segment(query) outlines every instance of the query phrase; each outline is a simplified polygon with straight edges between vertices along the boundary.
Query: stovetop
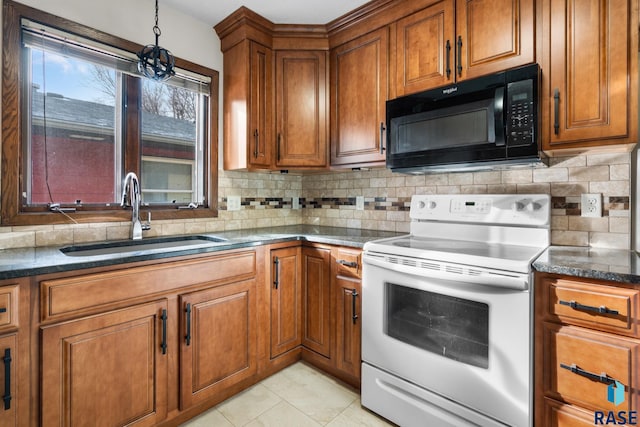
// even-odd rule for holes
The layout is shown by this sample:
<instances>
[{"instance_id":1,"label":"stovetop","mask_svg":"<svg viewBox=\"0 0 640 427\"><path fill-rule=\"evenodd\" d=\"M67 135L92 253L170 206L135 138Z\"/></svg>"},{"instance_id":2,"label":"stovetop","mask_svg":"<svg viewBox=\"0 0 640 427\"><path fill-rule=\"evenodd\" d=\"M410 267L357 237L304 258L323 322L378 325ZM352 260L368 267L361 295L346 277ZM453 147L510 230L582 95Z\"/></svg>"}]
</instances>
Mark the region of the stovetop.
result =
<instances>
[{"instance_id":1,"label":"stovetop","mask_svg":"<svg viewBox=\"0 0 640 427\"><path fill-rule=\"evenodd\" d=\"M531 271L531 264L549 244L550 199L548 195L435 195L413 196L411 207L411 235L383 239L367 243L364 248L365 251L493 269L525 273Z\"/></svg>"}]
</instances>

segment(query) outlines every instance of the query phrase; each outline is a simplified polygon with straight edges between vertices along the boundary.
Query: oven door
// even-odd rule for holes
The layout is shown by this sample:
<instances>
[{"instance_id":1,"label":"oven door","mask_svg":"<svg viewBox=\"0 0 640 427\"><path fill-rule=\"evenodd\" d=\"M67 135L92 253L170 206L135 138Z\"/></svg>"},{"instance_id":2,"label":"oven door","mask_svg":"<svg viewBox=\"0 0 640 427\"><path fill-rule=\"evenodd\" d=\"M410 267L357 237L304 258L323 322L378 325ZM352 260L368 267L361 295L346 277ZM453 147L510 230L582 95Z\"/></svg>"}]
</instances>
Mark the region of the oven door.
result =
<instances>
[{"instance_id":1,"label":"oven door","mask_svg":"<svg viewBox=\"0 0 640 427\"><path fill-rule=\"evenodd\" d=\"M474 283L473 275L464 275L464 266L444 265L436 272L438 262L424 262L425 268L414 266L415 259L395 257L393 262L387 262L388 257L367 253L363 256L362 345L363 375L362 404L402 425L411 425L413 419L420 420L416 425L447 425L530 426L531 386L531 303L528 274L508 274L497 272L496 285ZM394 413L394 408L408 403L415 411L412 419L410 408ZM388 404L401 395L398 405Z\"/></svg>"}]
</instances>

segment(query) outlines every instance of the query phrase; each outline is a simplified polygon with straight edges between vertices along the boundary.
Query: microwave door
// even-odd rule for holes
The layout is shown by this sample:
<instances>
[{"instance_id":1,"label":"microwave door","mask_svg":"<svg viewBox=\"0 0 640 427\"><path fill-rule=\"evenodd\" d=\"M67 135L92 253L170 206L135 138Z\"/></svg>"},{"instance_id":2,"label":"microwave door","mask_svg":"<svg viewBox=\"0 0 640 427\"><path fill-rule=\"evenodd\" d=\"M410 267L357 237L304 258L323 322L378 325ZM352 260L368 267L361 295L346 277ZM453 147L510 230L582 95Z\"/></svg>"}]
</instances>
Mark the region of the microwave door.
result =
<instances>
[{"instance_id":1,"label":"microwave door","mask_svg":"<svg viewBox=\"0 0 640 427\"><path fill-rule=\"evenodd\" d=\"M451 106L394 118L390 119L388 156L392 167L409 167L424 161L430 164L479 161L504 155L505 147L503 116L503 89L499 87L491 98L477 100L460 105Z\"/></svg>"}]
</instances>

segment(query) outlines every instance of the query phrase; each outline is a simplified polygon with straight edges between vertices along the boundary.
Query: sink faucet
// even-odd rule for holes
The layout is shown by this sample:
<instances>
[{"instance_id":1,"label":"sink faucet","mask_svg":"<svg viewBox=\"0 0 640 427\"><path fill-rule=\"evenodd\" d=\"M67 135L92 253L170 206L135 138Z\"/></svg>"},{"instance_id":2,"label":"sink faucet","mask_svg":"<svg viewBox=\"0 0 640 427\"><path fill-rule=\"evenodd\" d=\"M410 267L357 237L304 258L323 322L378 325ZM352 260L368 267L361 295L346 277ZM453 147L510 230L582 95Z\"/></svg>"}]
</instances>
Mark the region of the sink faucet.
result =
<instances>
[{"instance_id":1,"label":"sink faucet","mask_svg":"<svg viewBox=\"0 0 640 427\"><path fill-rule=\"evenodd\" d=\"M132 208L132 221L131 238L134 240L142 239L142 230L148 230L151 228L149 223L143 225L140 221L139 216L139 212L141 201L141 192L139 180L137 176L134 172L129 172L124 179L123 184L121 207L125 208L131 206Z\"/></svg>"}]
</instances>

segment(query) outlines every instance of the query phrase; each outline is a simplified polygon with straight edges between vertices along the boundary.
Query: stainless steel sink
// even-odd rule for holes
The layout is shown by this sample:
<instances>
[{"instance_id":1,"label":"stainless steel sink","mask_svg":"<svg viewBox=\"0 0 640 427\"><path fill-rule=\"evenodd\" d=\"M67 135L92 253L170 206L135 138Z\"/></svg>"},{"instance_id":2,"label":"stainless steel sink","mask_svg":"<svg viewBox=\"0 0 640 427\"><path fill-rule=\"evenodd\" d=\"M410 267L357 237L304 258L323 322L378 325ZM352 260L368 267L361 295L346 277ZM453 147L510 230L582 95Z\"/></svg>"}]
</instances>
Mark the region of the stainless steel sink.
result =
<instances>
[{"instance_id":1,"label":"stainless steel sink","mask_svg":"<svg viewBox=\"0 0 640 427\"><path fill-rule=\"evenodd\" d=\"M176 250L210 246L217 243L226 242L228 239L212 236L200 235L194 236L180 236L151 238L139 240L116 241L103 243L80 245L69 246L59 249L65 256L79 257L115 254L137 252L159 249L172 249Z\"/></svg>"}]
</instances>

